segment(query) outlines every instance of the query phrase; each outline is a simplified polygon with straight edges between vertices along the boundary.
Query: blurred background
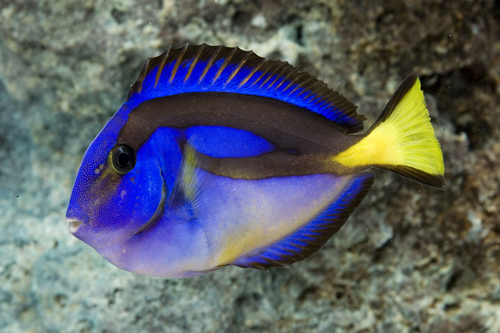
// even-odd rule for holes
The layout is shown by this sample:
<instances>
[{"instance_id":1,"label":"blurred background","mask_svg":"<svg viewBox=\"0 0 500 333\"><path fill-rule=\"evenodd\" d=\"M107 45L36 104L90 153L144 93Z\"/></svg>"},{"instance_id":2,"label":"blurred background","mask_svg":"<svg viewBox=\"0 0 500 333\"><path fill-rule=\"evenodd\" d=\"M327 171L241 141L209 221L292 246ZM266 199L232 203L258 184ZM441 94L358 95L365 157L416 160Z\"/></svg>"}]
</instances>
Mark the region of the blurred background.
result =
<instances>
[{"instance_id":1,"label":"blurred background","mask_svg":"<svg viewBox=\"0 0 500 333\"><path fill-rule=\"evenodd\" d=\"M324 332L500 332L500 129L500 1L446 0L369 1L357 0L167 0L145 1L121 0L1 0L0 9L0 332L251 332L255 331ZM370 193L340 232L314 256L287 269L272 269L266 272L230 267L205 276L182 280L168 280L137 275L117 269L69 233L64 214L79 165L87 146L122 103L147 57L160 55L169 45L202 44L237 46L267 58L284 60L316 76L359 106L358 112L367 116L366 129L372 124L402 80L413 71L419 73L436 133L445 157L447 187L443 190L430 189L387 172L376 171L377 179Z\"/></svg>"}]
</instances>

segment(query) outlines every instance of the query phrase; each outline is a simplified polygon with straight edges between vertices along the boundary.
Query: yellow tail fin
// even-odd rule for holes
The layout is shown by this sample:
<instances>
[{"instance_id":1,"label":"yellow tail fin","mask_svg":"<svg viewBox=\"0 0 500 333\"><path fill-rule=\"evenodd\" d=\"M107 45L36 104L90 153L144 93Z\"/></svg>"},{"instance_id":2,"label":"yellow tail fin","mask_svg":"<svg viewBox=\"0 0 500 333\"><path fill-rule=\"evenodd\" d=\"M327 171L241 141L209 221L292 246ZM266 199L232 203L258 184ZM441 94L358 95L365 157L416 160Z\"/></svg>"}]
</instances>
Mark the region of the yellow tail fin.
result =
<instances>
[{"instance_id":1,"label":"yellow tail fin","mask_svg":"<svg viewBox=\"0 0 500 333\"><path fill-rule=\"evenodd\" d=\"M406 177L430 186L439 187L444 186L444 166L442 152L433 130L419 79L416 74L411 74L400 86L387 105L381 116L361 140L334 158L338 162L347 167L378 167L391 170Z\"/></svg>"}]
</instances>

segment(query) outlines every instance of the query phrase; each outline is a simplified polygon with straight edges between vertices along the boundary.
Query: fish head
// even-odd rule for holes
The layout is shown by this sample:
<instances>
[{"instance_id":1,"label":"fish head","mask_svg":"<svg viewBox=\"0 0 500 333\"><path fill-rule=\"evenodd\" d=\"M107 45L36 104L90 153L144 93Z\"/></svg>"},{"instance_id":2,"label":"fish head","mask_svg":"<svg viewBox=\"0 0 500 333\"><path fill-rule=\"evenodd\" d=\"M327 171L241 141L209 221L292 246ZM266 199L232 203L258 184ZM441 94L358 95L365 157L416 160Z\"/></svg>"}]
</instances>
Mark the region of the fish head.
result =
<instances>
[{"instance_id":1,"label":"fish head","mask_svg":"<svg viewBox=\"0 0 500 333\"><path fill-rule=\"evenodd\" d=\"M121 108L96 137L84 155L79 171L77 175L66 215L71 233L76 237L93 247L104 256L112 248L120 247L137 234L146 225L150 224L152 219L157 218L162 208L166 194L166 188L158 158L158 154L153 144L144 144L137 149L133 148L125 142L118 142L119 131L128 118Z\"/></svg>"}]
</instances>

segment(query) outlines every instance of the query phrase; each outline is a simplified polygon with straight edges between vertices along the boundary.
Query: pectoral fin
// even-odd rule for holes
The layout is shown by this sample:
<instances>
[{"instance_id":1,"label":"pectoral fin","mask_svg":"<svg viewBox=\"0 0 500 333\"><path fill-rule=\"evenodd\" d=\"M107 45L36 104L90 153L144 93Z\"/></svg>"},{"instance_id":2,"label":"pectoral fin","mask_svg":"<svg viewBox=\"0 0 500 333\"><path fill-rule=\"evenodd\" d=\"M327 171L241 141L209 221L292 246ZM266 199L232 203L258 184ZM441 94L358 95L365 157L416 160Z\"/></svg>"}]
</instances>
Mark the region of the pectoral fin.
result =
<instances>
[{"instance_id":1,"label":"pectoral fin","mask_svg":"<svg viewBox=\"0 0 500 333\"><path fill-rule=\"evenodd\" d=\"M188 205L192 207L197 203L200 191L200 177L197 171L197 167L198 163L196 155L197 153L189 143L186 143L184 147L183 158L182 163L177 176L172 193L169 200L169 205L172 206Z\"/></svg>"}]
</instances>

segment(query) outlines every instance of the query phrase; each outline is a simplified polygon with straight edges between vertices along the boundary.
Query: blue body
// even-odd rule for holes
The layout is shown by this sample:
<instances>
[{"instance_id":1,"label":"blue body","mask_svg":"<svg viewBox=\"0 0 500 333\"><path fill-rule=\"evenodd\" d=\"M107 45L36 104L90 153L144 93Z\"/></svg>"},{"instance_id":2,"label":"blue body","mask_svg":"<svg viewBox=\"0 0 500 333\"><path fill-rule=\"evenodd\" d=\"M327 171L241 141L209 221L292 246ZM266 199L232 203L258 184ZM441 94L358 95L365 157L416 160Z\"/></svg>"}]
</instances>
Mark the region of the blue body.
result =
<instances>
[{"instance_id":1,"label":"blue body","mask_svg":"<svg viewBox=\"0 0 500 333\"><path fill-rule=\"evenodd\" d=\"M183 62L166 61L159 75L159 65L145 72L140 88L131 92L128 100L110 120L88 148L77 177L67 213L70 229L74 235L94 248L105 258L116 266L136 273L166 277L186 277L206 273L230 264L246 267L266 268L273 266L283 266L302 259L318 249L332 233L331 225L337 223L341 225L355 206L362 199L373 179L371 174L354 175L314 174L258 179L234 179L218 175L199 167L195 155L191 156L186 152L190 150L218 159L258 157L274 151L276 145L263 137L241 128L197 124L182 128L158 127L136 151L136 165L127 174L117 174L110 166L109 154L119 138L121 129L129 120L130 112L147 100L165 96L193 92L217 91L257 95L274 98L306 108L335 122L340 126L359 126L359 120L325 101L293 80L270 71L253 71L240 63L228 64L222 59L199 61L193 66L197 58L193 57Z\"/></svg>"}]
</instances>

